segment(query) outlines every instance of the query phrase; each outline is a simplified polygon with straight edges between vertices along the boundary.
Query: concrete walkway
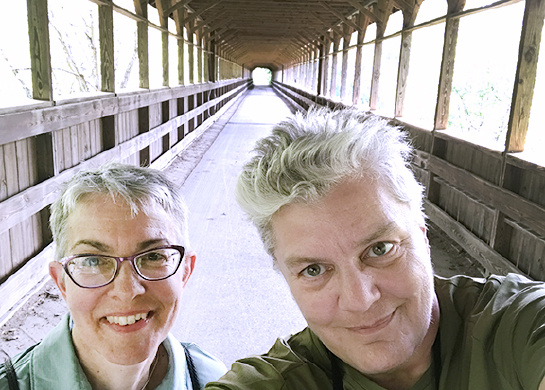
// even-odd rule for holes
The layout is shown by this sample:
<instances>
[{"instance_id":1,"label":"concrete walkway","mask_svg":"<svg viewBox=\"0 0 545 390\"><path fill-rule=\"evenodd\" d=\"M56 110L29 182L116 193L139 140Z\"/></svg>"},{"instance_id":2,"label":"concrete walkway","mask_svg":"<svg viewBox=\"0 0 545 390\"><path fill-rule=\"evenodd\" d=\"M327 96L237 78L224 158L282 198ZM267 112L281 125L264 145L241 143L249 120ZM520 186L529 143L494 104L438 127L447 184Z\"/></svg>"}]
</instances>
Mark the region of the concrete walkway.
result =
<instances>
[{"instance_id":1,"label":"concrete walkway","mask_svg":"<svg viewBox=\"0 0 545 390\"><path fill-rule=\"evenodd\" d=\"M222 359L228 367L235 359L266 352L277 338L300 330L306 325L289 292L287 285L279 273L273 269L271 260L265 253L255 230L245 218L234 201L233 190L236 178L242 166L250 157L255 141L269 133L273 125L291 113L287 105L268 87L256 87L250 91L185 151L165 170L172 180L181 184L190 212L190 235L193 248L197 254L196 268L185 290L181 313L172 331L178 339L197 343L206 350ZM0 361L3 353L12 356L41 340L59 321L66 308L53 283L48 281L0 330ZM473 266L462 251L452 246L444 236L432 228L429 235L437 274L446 276L459 273L478 275L479 271Z\"/></svg>"},{"instance_id":2,"label":"concrete walkway","mask_svg":"<svg viewBox=\"0 0 545 390\"><path fill-rule=\"evenodd\" d=\"M233 195L236 178L244 162L248 160L256 140L270 133L272 126L290 114L289 109L271 88L256 87L248 93L236 111L228 119L216 140L206 152L200 162L185 181L182 188L190 211L190 234L193 247L197 254L196 267L184 293L184 304L179 318L172 332L181 340L191 340L219 357L229 366L236 359L252 354L264 353L271 347L277 337L290 334L303 328L305 323L290 294L287 285L279 273L273 269L271 260L264 250L256 232L236 204ZM175 166L167 167L167 172L175 181Z\"/></svg>"}]
</instances>

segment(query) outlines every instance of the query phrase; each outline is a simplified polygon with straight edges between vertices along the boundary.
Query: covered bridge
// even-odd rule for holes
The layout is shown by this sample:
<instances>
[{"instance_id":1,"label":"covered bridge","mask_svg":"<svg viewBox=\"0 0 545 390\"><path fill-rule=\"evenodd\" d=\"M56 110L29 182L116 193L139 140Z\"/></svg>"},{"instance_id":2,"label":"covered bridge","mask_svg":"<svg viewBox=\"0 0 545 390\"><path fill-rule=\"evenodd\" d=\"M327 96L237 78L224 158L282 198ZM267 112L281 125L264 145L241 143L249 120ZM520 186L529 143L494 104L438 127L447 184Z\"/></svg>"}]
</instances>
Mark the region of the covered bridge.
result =
<instances>
[{"instance_id":1,"label":"covered bridge","mask_svg":"<svg viewBox=\"0 0 545 390\"><path fill-rule=\"evenodd\" d=\"M355 105L373 114L391 118L409 133L417 150L412 166L426 189L425 209L429 218L489 273L517 272L545 281L545 131L543 123L545 64L542 41L545 6L544 0L501 0L497 2L453 0L130 0L29 0L9 3L16 8L4 15L1 49L4 60L0 118L0 321L44 280L53 252L48 222L48 207L58 194L58 186L79 169L113 159L164 168L193 141L208 131L221 116L253 87L256 68L268 73L273 90L296 107Z\"/></svg>"}]
</instances>

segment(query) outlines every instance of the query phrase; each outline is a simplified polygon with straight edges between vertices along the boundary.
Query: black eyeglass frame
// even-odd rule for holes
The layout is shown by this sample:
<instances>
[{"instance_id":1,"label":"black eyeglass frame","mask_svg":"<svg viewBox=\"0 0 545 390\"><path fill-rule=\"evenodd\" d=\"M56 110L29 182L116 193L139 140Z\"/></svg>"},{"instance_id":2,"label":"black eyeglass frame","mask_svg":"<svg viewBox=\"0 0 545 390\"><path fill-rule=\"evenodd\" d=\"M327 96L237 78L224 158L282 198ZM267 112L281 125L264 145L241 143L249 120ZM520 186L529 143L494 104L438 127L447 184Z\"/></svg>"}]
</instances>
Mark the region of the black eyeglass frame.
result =
<instances>
[{"instance_id":1,"label":"black eyeglass frame","mask_svg":"<svg viewBox=\"0 0 545 390\"><path fill-rule=\"evenodd\" d=\"M71 255L60 259L59 262L62 265L65 272L76 285L81 288L92 289L106 286L114 281L118 273L123 261L129 261L137 275L143 279L149 281L158 281L166 279L174 275L177 271L185 259L185 249L183 246L175 245L167 245L153 248L143 251L131 256L126 257L122 257L92 253ZM76 258L85 257L89 256L98 256L116 259L116 268L111 280L104 284L97 286L87 287L89 286L83 286L76 282L70 273L67 266L68 262ZM180 254L180 260L174 271L170 275L159 278L149 278L140 273L134 261L136 257L140 256L146 253L161 249L176 249Z\"/></svg>"}]
</instances>

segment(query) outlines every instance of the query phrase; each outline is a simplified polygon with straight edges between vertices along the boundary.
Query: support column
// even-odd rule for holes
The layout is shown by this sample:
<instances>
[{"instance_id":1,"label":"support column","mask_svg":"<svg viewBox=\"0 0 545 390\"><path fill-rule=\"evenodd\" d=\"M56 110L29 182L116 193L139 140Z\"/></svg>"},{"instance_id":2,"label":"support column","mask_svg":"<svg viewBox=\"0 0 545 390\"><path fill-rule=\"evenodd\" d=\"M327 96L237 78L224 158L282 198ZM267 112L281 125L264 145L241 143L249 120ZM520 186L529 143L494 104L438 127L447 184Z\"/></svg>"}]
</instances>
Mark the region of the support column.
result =
<instances>
[{"instance_id":1,"label":"support column","mask_svg":"<svg viewBox=\"0 0 545 390\"><path fill-rule=\"evenodd\" d=\"M412 32L403 32L401 42L398 69L394 117L399 117L403 116L403 109L406 92L407 78L408 78L410 61L410 55L412 39ZM417 0L417 2L411 5L414 8L406 8L402 10L403 14L403 28L406 29L414 26L414 23L422 0Z\"/></svg>"},{"instance_id":2,"label":"support column","mask_svg":"<svg viewBox=\"0 0 545 390\"><path fill-rule=\"evenodd\" d=\"M434 130L442 130L447 128L448 123L450 96L452 88L453 73L454 67L455 55L459 25L459 18L449 18L449 15L462 10L465 4L465 0L447 0L448 4L447 21L446 21L444 41L441 68L438 89L438 97L434 122Z\"/></svg>"}]
</instances>

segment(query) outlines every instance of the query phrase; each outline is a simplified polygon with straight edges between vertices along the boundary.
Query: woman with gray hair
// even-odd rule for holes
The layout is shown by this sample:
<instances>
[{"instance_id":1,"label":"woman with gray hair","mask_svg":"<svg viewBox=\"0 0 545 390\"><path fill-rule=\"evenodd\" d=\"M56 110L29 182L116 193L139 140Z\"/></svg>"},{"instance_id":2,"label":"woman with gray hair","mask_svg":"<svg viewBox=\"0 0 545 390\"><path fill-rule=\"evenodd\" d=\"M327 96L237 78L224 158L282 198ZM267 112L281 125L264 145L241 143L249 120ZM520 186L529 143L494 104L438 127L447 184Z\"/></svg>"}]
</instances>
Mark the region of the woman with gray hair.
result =
<instances>
[{"instance_id":1,"label":"woman with gray hair","mask_svg":"<svg viewBox=\"0 0 545 390\"><path fill-rule=\"evenodd\" d=\"M287 339L279 339L267 354L238 360L224 377L205 386L210 390L266 390L445 389L511 389L545 390L545 283L531 281L520 275L492 276L484 279L461 276L442 278L433 274L422 204L422 189L409 168L411 149L404 133L384 120L352 109L336 110L314 109L307 113L301 113L275 126L272 134L257 143L256 154L245 166L237 184L237 200L258 229L266 249L289 285L292 294L308 324L307 328Z\"/></svg>"},{"instance_id":2,"label":"woman with gray hair","mask_svg":"<svg viewBox=\"0 0 545 390\"><path fill-rule=\"evenodd\" d=\"M216 379L227 370L222 363L192 343L179 343L169 332L178 315L183 290L194 268L196 255L190 248L185 202L176 186L160 171L112 162L96 169L81 171L65 184L60 197L51 207L50 223L56 247L56 260L50 263L49 272L67 304L69 312L56 328L47 335L42 342L10 360L0 368L0 389L10 389L200 389L208 381Z\"/></svg>"}]
</instances>

